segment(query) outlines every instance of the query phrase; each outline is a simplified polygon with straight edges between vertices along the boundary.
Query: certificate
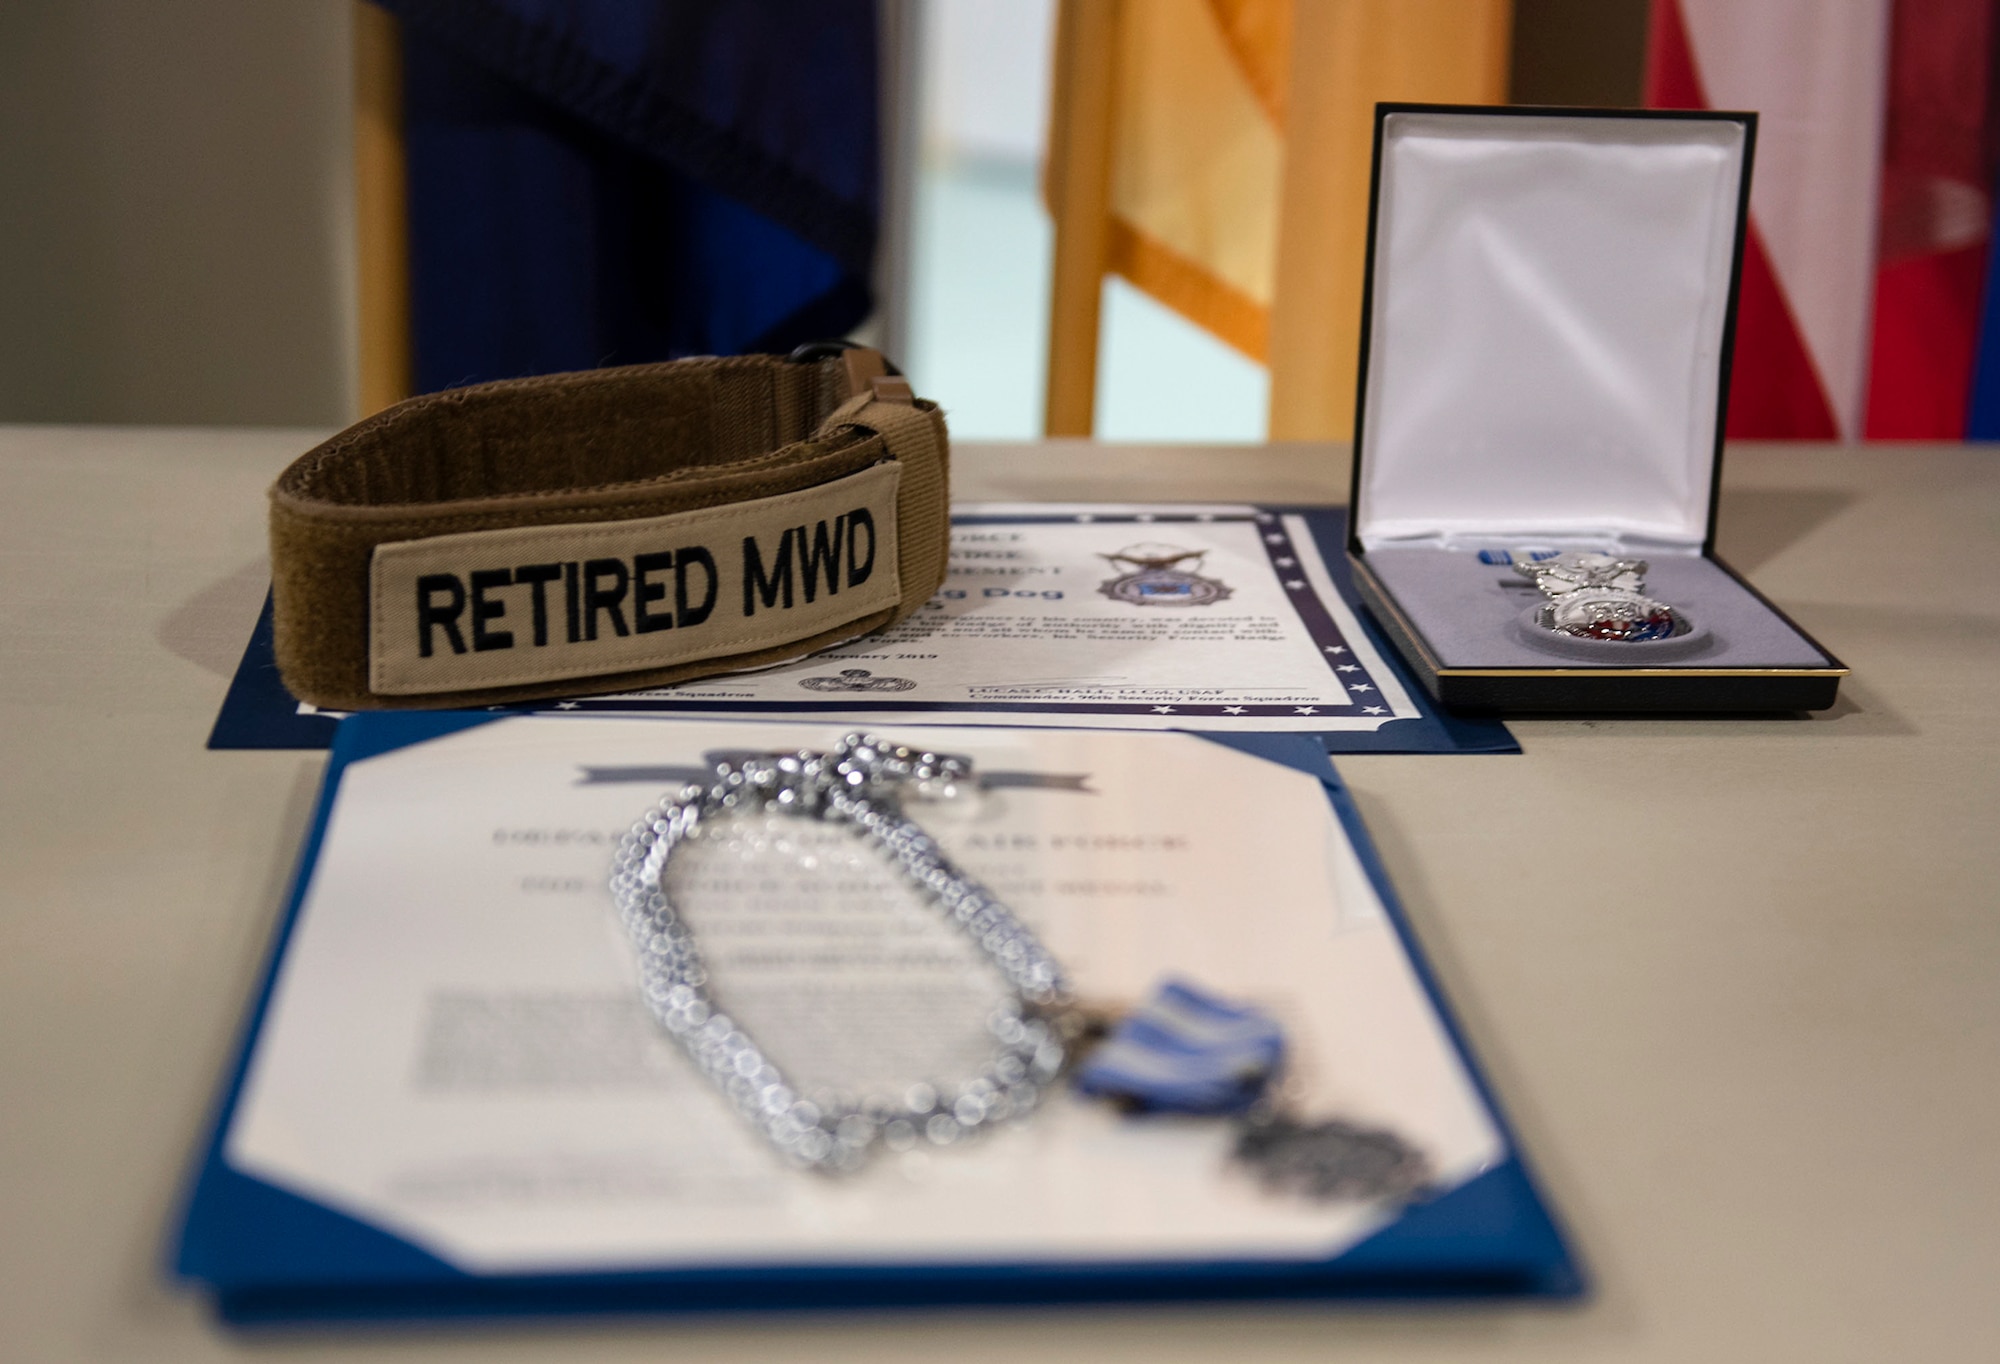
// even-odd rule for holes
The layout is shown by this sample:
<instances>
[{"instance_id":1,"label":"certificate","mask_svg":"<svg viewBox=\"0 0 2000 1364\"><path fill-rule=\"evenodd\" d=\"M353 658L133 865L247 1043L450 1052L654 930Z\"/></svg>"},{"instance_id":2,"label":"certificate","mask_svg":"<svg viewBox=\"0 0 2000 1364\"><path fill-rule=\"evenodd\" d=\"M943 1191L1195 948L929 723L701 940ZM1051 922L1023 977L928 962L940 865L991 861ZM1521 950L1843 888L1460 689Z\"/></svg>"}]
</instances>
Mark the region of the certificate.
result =
<instances>
[{"instance_id":1,"label":"certificate","mask_svg":"<svg viewBox=\"0 0 2000 1364\"><path fill-rule=\"evenodd\" d=\"M1221 1120L1133 1118L1060 1090L1031 1118L958 1147L884 1155L858 1174L833 1179L789 1168L700 1077L640 1004L634 962L605 883L615 841L659 797L663 774L702 768L716 752L830 747L842 726L630 719L623 717L393 718L457 731L345 762L217 1157L231 1170L386 1232L463 1271L482 1274L605 1273L668 1267L1280 1259L1319 1263L1384 1227L1396 1210L1269 1191L1230 1157L1231 1127ZM952 857L1004 899L1065 964L1080 998L1129 1007L1171 976L1281 1017L1290 1046L1286 1099L1303 1113L1392 1129L1425 1152L1442 1195L1510 1159L1506 1141L1438 1013L1320 776L1193 735L1014 729L925 729L924 745L963 753L998 780L921 816ZM818 964L823 992L861 971L877 1038L924 1044L953 1006L928 950L882 951L867 909L805 887L797 909L711 940L716 995L766 999L776 1034Z\"/></svg>"},{"instance_id":2,"label":"certificate","mask_svg":"<svg viewBox=\"0 0 2000 1364\"><path fill-rule=\"evenodd\" d=\"M971 504L956 509L946 584L930 602L901 624L791 664L637 693L556 703L560 710L668 711L754 717L845 717L864 720L1218 731L1368 731L1421 713L1370 642L1336 589L1305 517L1242 506Z\"/></svg>"}]
</instances>

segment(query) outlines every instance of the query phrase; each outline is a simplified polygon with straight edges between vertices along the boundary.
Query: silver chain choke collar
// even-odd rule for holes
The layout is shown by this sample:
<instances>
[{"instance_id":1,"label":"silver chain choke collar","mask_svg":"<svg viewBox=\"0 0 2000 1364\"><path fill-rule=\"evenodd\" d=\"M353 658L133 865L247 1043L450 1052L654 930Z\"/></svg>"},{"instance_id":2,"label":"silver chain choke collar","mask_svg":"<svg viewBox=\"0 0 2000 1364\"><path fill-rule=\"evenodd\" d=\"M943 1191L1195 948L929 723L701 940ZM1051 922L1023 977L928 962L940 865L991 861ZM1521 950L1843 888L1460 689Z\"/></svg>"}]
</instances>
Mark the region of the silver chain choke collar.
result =
<instances>
[{"instance_id":1,"label":"silver chain choke collar","mask_svg":"<svg viewBox=\"0 0 2000 1364\"><path fill-rule=\"evenodd\" d=\"M902 790L952 786L972 779L971 759L913 749L855 732L829 752L735 755L717 763L712 784L689 784L663 800L634 825L618 846L609 887L637 953L643 996L650 1011L719 1092L791 1162L832 1174L858 1169L876 1147L948 1146L992 1126L1031 1113L1067 1060L1062 1014L1070 1002L1069 986L1056 959L999 899L952 863L929 833L902 811ZM776 814L848 826L945 918L984 952L1014 993L988 1020L996 1051L983 1072L961 1082L919 1081L897 1095L807 1098L708 993L708 975L693 933L666 897L664 875L675 850L718 816Z\"/></svg>"}]
</instances>

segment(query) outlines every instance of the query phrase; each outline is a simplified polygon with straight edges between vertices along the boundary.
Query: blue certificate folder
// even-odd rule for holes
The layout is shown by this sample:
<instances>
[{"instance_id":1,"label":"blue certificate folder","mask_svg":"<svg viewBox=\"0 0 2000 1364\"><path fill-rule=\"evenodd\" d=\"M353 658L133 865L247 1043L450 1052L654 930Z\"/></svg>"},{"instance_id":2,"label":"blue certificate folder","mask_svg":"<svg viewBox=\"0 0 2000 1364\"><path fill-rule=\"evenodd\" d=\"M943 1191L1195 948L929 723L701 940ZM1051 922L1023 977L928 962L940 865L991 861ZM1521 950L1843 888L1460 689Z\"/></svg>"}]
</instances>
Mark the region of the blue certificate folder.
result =
<instances>
[{"instance_id":1,"label":"blue certificate folder","mask_svg":"<svg viewBox=\"0 0 2000 1364\"><path fill-rule=\"evenodd\" d=\"M1441 994L1350 796L1311 735L1233 735L1215 740L1319 778L1384 906L1419 979L1505 1143L1497 1165L1430 1201L1409 1206L1396 1221L1331 1259L1075 1261L837 1265L735 1265L612 1272L486 1275L465 1272L402 1238L230 1168L222 1151L248 1066L348 764L504 717L442 712L360 714L341 723L284 916L187 1196L172 1263L175 1274L210 1295L222 1318L240 1324L372 1318L401 1319L651 1311L669 1312L1294 1298L1576 1298L1585 1290L1583 1276Z\"/></svg>"},{"instance_id":2,"label":"blue certificate folder","mask_svg":"<svg viewBox=\"0 0 2000 1364\"><path fill-rule=\"evenodd\" d=\"M1270 511L1303 515L1333 585L1359 621L1384 669L1392 673L1420 714L1392 721L1372 731L1325 731L1320 736L1324 750L1331 753L1519 753L1519 744L1497 718L1456 715L1439 707L1384 640L1355 591L1345 551L1346 509L1273 507ZM268 596L208 739L211 749L316 749L328 747L340 717L302 710L281 679L273 656L271 607ZM563 709L647 711L687 716L726 709L717 703L648 701L639 705L587 699ZM842 703L793 705L787 709L793 717L818 709L835 719ZM1338 627L1330 619L1307 622L1316 632L1331 631L1326 639L1339 644ZM521 714L547 709L549 702L531 702L494 709ZM1191 716L1186 728L1199 732L1200 719ZM726 707L739 714L759 707ZM970 714L962 722L977 723Z\"/></svg>"}]
</instances>

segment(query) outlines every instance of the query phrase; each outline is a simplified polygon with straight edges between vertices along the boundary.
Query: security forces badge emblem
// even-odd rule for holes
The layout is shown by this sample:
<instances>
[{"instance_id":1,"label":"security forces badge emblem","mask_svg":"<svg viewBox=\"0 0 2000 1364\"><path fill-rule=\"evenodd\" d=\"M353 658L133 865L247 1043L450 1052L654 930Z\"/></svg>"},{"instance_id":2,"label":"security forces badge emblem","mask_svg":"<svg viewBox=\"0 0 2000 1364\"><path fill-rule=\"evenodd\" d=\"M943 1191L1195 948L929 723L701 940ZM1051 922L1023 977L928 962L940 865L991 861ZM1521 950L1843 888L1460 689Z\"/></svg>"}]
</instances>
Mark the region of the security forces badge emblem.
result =
<instances>
[{"instance_id":1,"label":"security forces badge emblem","mask_svg":"<svg viewBox=\"0 0 2000 1364\"><path fill-rule=\"evenodd\" d=\"M1129 571L1102 583L1097 591L1113 599L1137 606L1206 606L1230 598L1234 590L1220 581L1180 566L1191 561L1196 569L1207 552L1158 543L1142 543L1116 553L1097 556Z\"/></svg>"}]
</instances>

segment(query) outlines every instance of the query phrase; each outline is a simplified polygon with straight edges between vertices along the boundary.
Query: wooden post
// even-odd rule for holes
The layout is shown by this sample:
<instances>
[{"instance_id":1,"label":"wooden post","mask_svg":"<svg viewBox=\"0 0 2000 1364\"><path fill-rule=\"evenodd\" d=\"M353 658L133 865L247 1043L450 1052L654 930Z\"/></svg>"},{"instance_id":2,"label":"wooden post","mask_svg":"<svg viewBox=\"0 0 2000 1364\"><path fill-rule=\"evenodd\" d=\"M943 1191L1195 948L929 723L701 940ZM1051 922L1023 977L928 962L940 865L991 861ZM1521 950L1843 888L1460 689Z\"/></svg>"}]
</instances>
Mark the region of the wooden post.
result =
<instances>
[{"instance_id":1,"label":"wooden post","mask_svg":"<svg viewBox=\"0 0 2000 1364\"><path fill-rule=\"evenodd\" d=\"M1057 18L1046 187L1055 226L1044 430L1048 435L1089 436L1093 430L1102 283L1106 271L1115 108L1118 0L1061 0Z\"/></svg>"},{"instance_id":2,"label":"wooden post","mask_svg":"<svg viewBox=\"0 0 2000 1364\"><path fill-rule=\"evenodd\" d=\"M1269 342L1271 386L1269 437L1275 440L1348 440L1352 435L1375 103L1388 100L1499 104L1507 98L1511 0L1303 0L1295 5L1273 306Z\"/></svg>"},{"instance_id":3,"label":"wooden post","mask_svg":"<svg viewBox=\"0 0 2000 1364\"><path fill-rule=\"evenodd\" d=\"M401 115L401 43L395 18L367 0L354 0L354 157L359 415L369 415L411 394L412 385L406 167Z\"/></svg>"}]
</instances>

